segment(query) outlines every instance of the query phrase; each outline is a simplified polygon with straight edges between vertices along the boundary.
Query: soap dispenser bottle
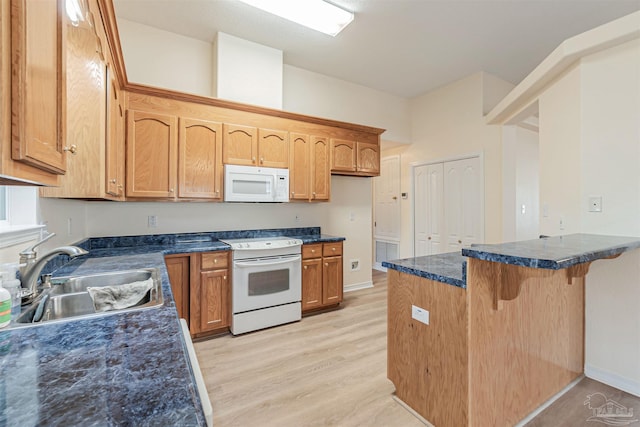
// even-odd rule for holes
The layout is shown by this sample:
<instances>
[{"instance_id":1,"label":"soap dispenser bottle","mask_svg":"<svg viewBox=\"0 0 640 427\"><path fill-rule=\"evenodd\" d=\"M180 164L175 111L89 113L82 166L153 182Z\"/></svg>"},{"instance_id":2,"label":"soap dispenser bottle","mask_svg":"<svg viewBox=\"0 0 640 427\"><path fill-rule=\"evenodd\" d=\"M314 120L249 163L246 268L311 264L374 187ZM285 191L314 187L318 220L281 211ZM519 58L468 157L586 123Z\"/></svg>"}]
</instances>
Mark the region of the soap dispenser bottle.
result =
<instances>
[{"instance_id":1,"label":"soap dispenser bottle","mask_svg":"<svg viewBox=\"0 0 640 427\"><path fill-rule=\"evenodd\" d=\"M8 326L11 320L11 305L12 301L10 292L4 288L0 287L0 328L4 328L4 327Z\"/></svg>"}]
</instances>

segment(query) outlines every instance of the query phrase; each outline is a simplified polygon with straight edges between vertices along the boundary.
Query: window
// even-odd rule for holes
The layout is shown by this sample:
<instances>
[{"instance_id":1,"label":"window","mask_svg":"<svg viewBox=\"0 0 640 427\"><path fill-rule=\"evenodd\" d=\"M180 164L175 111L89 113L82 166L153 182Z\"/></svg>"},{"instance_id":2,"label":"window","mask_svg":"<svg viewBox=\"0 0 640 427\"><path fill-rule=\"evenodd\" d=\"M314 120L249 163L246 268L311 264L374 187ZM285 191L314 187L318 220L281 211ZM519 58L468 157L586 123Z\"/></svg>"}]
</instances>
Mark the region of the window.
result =
<instances>
[{"instance_id":1,"label":"window","mask_svg":"<svg viewBox=\"0 0 640 427\"><path fill-rule=\"evenodd\" d=\"M40 238L41 232L46 226L38 224L38 191L36 187L18 186L0 186L0 248L10 246Z\"/></svg>"}]
</instances>

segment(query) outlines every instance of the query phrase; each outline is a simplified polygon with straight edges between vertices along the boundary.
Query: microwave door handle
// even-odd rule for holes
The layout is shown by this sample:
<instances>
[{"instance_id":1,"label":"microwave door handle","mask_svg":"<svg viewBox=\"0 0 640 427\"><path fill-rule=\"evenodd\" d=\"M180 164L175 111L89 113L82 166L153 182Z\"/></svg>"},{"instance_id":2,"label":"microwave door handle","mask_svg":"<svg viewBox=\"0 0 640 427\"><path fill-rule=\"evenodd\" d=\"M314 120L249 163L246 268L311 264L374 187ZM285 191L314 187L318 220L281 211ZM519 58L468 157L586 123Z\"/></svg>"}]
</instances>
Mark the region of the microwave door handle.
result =
<instances>
[{"instance_id":1,"label":"microwave door handle","mask_svg":"<svg viewBox=\"0 0 640 427\"><path fill-rule=\"evenodd\" d=\"M260 265L277 265L289 263L293 261L297 261L301 259L301 255L297 255L292 257L288 257L285 259L280 259L276 260L270 259L265 260L247 261L234 261L234 265L240 267L248 267Z\"/></svg>"}]
</instances>

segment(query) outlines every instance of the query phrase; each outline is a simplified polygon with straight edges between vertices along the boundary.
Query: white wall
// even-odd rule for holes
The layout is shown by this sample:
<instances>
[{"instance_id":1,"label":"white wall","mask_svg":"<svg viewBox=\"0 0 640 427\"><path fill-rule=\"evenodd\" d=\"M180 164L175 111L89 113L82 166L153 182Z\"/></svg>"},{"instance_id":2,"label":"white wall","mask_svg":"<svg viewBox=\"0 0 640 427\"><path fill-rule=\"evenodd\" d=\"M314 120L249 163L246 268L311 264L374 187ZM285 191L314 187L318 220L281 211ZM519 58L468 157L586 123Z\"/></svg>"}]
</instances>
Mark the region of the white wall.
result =
<instances>
[{"instance_id":1,"label":"white wall","mask_svg":"<svg viewBox=\"0 0 640 427\"><path fill-rule=\"evenodd\" d=\"M183 92L206 96L211 96L213 92L212 81L212 44L123 19L118 19L118 27L127 74L128 80L133 83L139 83L162 88L168 88Z\"/></svg>"},{"instance_id":2,"label":"white wall","mask_svg":"<svg viewBox=\"0 0 640 427\"><path fill-rule=\"evenodd\" d=\"M278 109L282 109L283 103L283 52L279 50L219 32L213 46L213 97Z\"/></svg>"},{"instance_id":3,"label":"white wall","mask_svg":"<svg viewBox=\"0 0 640 427\"><path fill-rule=\"evenodd\" d=\"M581 176L580 203L582 232L619 235L640 236L640 39L586 58L581 63ZM614 260L594 262L587 278L587 322L586 371L588 375L616 383L624 381L626 390L640 396L640 249ZM588 197L594 195L603 196L603 213L587 213Z\"/></svg>"},{"instance_id":4,"label":"white wall","mask_svg":"<svg viewBox=\"0 0 640 427\"><path fill-rule=\"evenodd\" d=\"M410 107L408 99L375 90L356 84L288 65L284 65L283 110L320 117L386 129L382 136L384 140L402 143L411 143L410 126Z\"/></svg>"},{"instance_id":5,"label":"white wall","mask_svg":"<svg viewBox=\"0 0 640 427\"><path fill-rule=\"evenodd\" d=\"M503 241L518 241L538 238L539 234L539 161L538 132L515 125L503 126L503 207Z\"/></svg>"},{"instance_id":6,"label":"white wall","mask_svg":"<svg viewBox=\"0 0 640 427\"><path fill-rule=\"evenodd\" d=\"M472 154L483 153L485 180L485 213L485 242L500 242L502 234L502 181L502 160L501 127L485 125L483 115L484 93L486 88L483 82L486 73L477 73L470 76L411 100L411 135L412 145L393 148L385 151L382 156L401 154L401 191L409 193L409 198L401 200L401 232L400 257L413 256L413 231L412 172L411 163L442 160Z\"/></svg>"},{"instance_id":7,"label":"white wall","mask_svg":"<svg viewBox=\"0 0 640 427\"><path fill-rule=\"evenodd\" d=\"M574 232L634 236L640 237L640 113L640 41L636 40L587 57L548 88L539 98L540 120L540 135L541 201L549 205L549 218L541 217L541 232L545 234L566 234ZM640 250L635 250L614 260L600 260L593 263L586 278L586 342L585 373L589 376L640 396L640 267ZM603 197L603 213L588 212L588 197L596 195ZM559 230L559 220L562 216L565 222L565 230Z\"/></svg>"}]
</instances>

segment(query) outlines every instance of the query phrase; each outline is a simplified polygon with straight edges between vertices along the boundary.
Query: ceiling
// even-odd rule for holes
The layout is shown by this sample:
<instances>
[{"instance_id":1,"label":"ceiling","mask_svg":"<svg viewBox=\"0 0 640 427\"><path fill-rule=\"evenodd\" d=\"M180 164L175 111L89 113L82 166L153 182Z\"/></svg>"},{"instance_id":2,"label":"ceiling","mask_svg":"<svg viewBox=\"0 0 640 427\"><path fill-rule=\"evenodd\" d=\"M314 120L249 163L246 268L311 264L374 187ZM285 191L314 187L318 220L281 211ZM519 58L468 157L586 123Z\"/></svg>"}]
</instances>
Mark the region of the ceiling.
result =
<instances>
[{"instance_id":1,"label":"ceiling","mask_svg":"<svg viewBox=\"0 0 640 427\"><path fill-rule=\"evenodd\" d=\"M334 0L330 1L355 13L355 20L335 38L305 28L234 0L114 0L117 17L141 23L208 42L212 42L219 31L284 51L284 63L403 97L410 98L482 70L517 84L542 60L565 39L640 9L640 0Z\"/></svg>"}]
</instances>

